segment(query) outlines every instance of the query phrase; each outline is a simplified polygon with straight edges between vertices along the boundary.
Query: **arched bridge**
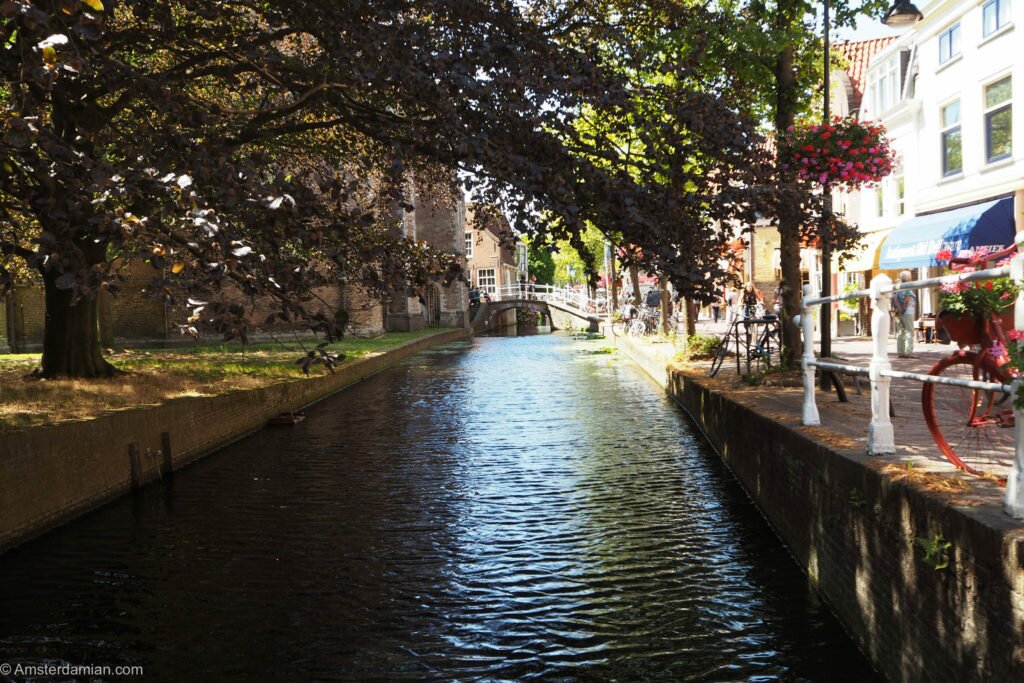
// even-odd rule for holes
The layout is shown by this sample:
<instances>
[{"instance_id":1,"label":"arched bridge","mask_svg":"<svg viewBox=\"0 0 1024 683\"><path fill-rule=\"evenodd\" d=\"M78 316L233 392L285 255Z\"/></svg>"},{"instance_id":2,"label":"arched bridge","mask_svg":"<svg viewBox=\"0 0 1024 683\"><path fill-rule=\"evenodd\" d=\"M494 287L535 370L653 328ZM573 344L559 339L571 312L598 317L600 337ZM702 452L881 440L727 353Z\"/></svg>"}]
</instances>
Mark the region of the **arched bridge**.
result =
<instances>
[{"instance_id":1,"label":"arched bridge","mask_svg":"<svg viewBox=\"0 0 1024 683\"><path fill-rule=\"evenodd\" d=\"M553 329L575 326L571 321L586 323L588 331L595 332L599 331L600 319L595 313L590 313L563 302L533 298L514 298L504 297L497 301L482 302L471 323L474 333L480 333L493 328L496 324L500 313L513 309L529 309L537 312L550 320Z\"/></svg>"}]
</instances>

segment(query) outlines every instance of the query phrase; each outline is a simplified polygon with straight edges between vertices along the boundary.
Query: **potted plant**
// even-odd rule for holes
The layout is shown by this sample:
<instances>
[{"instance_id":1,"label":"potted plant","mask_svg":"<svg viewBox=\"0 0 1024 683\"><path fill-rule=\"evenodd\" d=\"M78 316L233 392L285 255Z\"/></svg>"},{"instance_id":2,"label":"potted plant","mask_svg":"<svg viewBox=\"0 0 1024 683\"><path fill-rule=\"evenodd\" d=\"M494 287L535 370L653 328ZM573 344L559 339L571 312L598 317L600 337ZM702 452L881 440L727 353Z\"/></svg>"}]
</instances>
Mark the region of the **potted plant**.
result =
<instances>
[{"instance_id":1,"label":"potted plant","mask_svg":"<svg viewBox=\"0 0 1024 683\"><path fill-rule=\"evenodd\" d=\"M859 299L845 299L840 303L838 312L839 322L837 328L837 332L838 336L856 336L859 332L859 320L860 314ZM850 283L845 286L843 290L845 294L851 294L857 292L859 289L855 283Z\"/></svg>"},{"instance_id":2,"label":"potted plant","mask_svg":"<svg viewBox=\"0 0 1024 683\"><path fill-rule=\"evenodd\" d=\"M980 343L986 320L998 316L1004 330L1014 329L1013 306L1018 290L1012 279L1006 277L975 282L953 282L940 287L940 303L941 309L935 325L944 329L952 340L962 346ZM947 263L953 256L947 249L936 254L936 262ZM987 250L981 249L970 257L982 261L987 254ZM974 272L977 268L973 266L965 266L958 271L964 273Z\"/></svg>"}]
</instances>

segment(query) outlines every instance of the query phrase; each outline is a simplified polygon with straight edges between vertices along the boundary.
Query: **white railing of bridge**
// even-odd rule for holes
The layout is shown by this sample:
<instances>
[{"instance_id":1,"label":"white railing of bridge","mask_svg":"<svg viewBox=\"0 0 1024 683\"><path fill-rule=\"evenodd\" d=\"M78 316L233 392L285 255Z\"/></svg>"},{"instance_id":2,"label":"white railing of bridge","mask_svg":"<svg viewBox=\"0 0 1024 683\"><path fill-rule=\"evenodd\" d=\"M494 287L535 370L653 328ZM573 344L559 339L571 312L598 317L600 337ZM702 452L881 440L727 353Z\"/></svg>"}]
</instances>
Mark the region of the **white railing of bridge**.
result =
<instances>
[{"instance_id":1,"label":"white railing of bridge","mask_svg":"<svg viewBox=\"0 0 1024 683\"><path fill-rule=\"evenodd\" d=\"M606 312L606 296L604 288L598 288L596 298L591 298L586 287L575 288L566 286L520 284L516 283L498 288L492 293L488 293L492 301L500 301L534 299L558 304L576 309L583 313L602 315Z\"/></svg>"},{"instance_id":2,"label":"white railing of bridge","mask_svg":"<svg viewBox=\"0 0 1024 683\"><path fill-rule=\"evenodd\" d=\"M890 303L894 291L919 289L963 282L972 282L1010 276L1020 289L1016 298L1014 328L1024 330L1024 231L1016 235L1017 252L1008 266L906 282L893 283L885 274L874 276L868 289L826 297L817 297L812 285L805 285L801 315L795 317L794 322L802 328L803 342L802 368L804 393L802 420L803 425L821 425L815 397L815 368L869 377L871 389L871 418L867 433L867 451L869 455L890 455L896 453L893 427L890 418L890 383L892 378L897 378L954 385L989 391L1000 391L1016 397L1024 377L1017 377L1008 385L892 370L889 353ZM871 326L873 353L868 367L836 363L817 359L814 354L815 323L812 307L858 298L870 298L872 307ZM1014 460L1007 480L1005 506L1006 512L1016 518L1024 517L1024 411L1014 405L1015 431L1015 445Z\"/></svg>"}]
</instances>

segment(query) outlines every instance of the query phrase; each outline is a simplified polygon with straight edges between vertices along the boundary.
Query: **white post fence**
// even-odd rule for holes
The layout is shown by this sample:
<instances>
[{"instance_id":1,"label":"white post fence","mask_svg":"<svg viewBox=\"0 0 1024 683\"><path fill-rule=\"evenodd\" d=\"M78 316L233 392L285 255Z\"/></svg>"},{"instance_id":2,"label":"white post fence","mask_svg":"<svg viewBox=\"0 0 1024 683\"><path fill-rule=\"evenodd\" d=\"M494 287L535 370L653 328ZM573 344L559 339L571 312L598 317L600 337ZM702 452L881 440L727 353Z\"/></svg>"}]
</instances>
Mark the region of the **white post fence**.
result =
<instances>
[{"instance_id":1,"label":"white post fence","mask_svg":"<svg viewBox=\"0 0 1024 683\"><path fill-rule=\"evenodd\" d=\"M1016 301L1014 328L1024 330L1024 231L1014 237L1018 249L1010 265L967 273L961 273L907 282L894 283L884 273L873 277L869 289L827 297L816 297L812 285L804 286L801 314L793 319L802 330L804 349L801 364L803 370L804 392L802 419L804 425L821 425L815 394L815 368L865 376L870 380L872 417L867 430L867 453L876 456L896 454L894 429L889 416L891 379L898 378L961 386L988 391L997 391L1009 394L1015 398L1024 378L1017 378L1009 385L893 370L889 355L890 302L894 291L915 290L961 282L973 282L1010 276L1020 289ZM816 358L814 354L814 318L811 307L857 298L870 298L872 307L871 326L873 341L872 357L868 367L844 364ZM1015 446L1014 459L1007 483L1005 505L1006 513L1024 520L1024 412L1014 405Z\"/></svg>"}]
</instances>

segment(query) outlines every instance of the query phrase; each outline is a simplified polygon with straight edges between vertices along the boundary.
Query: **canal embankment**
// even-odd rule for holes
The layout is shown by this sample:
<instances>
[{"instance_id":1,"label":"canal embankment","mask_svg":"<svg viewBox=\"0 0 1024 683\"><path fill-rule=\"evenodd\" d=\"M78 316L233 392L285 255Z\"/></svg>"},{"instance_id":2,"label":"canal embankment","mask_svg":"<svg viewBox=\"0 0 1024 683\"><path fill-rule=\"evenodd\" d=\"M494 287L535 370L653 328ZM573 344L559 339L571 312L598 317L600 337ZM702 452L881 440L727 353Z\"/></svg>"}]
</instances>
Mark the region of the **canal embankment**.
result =
<instances>
[{"instance_id":1,"label":"canal embankment","mask_svg":"<svg viewBox=\"0 0 1024 683\"><path fill-rule=\"evenodd\" d=\"M171 476L173 472L265 426L268 420L281 412L296 411L359 382L393 364L424 349L467 337L468 331L459 328L424 336L372 356L341 363L333 373L275 383L264 387L226 392L215 396L182 396L157 405L117 411L91 419L41 426L0 435L0 553L136 489Z\"/></svg>"},{"instance_id":2,"label":"canal embankment","mask_svg":"<svg viewBox=\"0 0 1024 683\"><path fill-rule=\"evenodd\" d=\"M1007 516L1002 510L1002 490L995 483L948 473L915 475L913 461L866 456L862 443L849 437L849 428L805 427L799 424L800 389L769 387L734 391L691 370L673 365L666 347L618 337L616 346L658 382L693 419L874 666L890 681L1024 681L1024 526ZM910 414L911 405L899 408Z\"/></svg>"}]
</instances>

